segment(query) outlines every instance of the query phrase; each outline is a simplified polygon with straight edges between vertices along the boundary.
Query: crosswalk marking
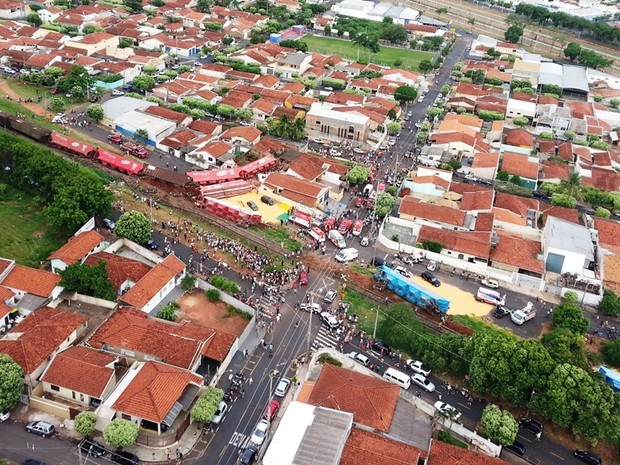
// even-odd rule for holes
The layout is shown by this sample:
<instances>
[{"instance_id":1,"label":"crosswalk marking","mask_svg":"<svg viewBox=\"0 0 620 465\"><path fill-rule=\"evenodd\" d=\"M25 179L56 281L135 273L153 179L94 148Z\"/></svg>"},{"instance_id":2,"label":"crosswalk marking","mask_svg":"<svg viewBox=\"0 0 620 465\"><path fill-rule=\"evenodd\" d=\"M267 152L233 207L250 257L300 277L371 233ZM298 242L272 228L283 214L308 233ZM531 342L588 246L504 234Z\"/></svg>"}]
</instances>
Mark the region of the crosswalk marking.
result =
<instances>
[{"instance_id":1,"label":"crosswalk marking","mask_svg":"<svg viewBox=\"0 0 620 465\"><path fill-rule=\"evenodd\" d=\"M312 346L314 350L325 347L330 348L336 348L338 342L338 338L336 333L330 331L322 324L318 333L313 342Z\"/></svg>"}]
</instances>

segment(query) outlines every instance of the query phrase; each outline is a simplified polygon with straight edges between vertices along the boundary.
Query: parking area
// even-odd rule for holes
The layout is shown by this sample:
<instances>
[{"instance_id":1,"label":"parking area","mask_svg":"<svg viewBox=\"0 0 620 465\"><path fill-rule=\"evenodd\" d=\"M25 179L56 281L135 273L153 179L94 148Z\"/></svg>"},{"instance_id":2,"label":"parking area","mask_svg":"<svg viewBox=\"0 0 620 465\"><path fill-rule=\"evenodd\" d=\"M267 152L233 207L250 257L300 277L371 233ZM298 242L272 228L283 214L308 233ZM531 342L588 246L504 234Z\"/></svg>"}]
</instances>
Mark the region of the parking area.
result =
<instances>
[{"instance_id":1,"label":"parking area","mask_svg":"<svg viewBox=\"0 0 620 465\"><path fill-rule=\"evenodd\" d=\"M257 193L255 191L245 194L228 198L224 200L234 206L241 206L249 211L251 209L247 204L248 201L252 201L257 205L259 210L255 213L261 214L263 222L267 223L278 224L280 223L279 216L286 213L290 209L290 205L280 203L274 200L274 205L268 205L260 201L260 199L264 194Z\"/></svg>"}]
</instances>

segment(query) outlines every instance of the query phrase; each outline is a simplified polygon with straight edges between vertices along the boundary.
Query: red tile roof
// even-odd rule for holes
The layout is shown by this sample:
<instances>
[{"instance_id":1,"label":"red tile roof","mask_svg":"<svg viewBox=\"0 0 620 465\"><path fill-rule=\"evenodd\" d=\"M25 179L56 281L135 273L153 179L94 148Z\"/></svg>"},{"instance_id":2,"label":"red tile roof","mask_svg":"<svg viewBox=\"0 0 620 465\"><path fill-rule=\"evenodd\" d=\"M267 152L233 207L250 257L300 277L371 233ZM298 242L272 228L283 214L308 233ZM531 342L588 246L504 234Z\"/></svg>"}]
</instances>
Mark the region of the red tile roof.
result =
<instances>
[{"instance_id":1,"label":"red tile roof","mask_svg":"<svg viewBox=\"0 0 620 465\"><path fill-rule=\"evenodd\" d=\"M220 135L220 139L225 140L231 140L234 138L240 138L245 140L249 142L253 142L261 136L261 131L253 127L236 126L229 129Z\"/></svg>"},{"instance_id":2,"label":"red tile roof","mask_svg":"<svg viewBox=\"0 0 620 465\"><path fill-rule=\"evenodd\" d=\"M614 192L620 190L620 174L616 171L612 169L607 169L596 167L592 167L592 178L583 178L584 182L593 186L606 192Z\"/></svg>"},{"instance_id":3,"label":"red tile roof","mask_svg":"<svg viewBox=\"0 0 620 465\"><path fill-rule=\"evenodd\" d=\"M485 190L487 191L468 192L464 193L461 202L460 208L465 211L476 210L491 210L493 205L494 197L494 190Z\"/></svg>"},{"instance_id":4,"label":"red tile roof","mask_svg":"<svg viewBox=\"0 0 620 465\"><path fill-rule=\"evenodd\" d=\"M594 224L595 228L598 232L599 236L599 242L604 245L608 245L620 247L620 223L612 220L595 217L594 220Z\"/></svg>"},{"instance_id":5,"label":"red tile roof","mask_svg":"<svg viewBox=\"0 0 620 465\"><path fill-rule=\"evenodd\" d=\"M185 268L185 264L174 255L168 255L162 262L156 265L126 293L122 296L122 301L139 309L143 308L152 298L156 296L167 283L176 276L182 273Z\"/></svg>"},{"instance_id":6,"label":"red tile roof","mask_svg":"<svg viewBox=\"0 0 620 465\"><path fill-rule=\"evenodd\" d=\"M353 428L346 442L340 458L339 465L377 464L386 465L407 465L418 464L421 457L425 456L426 452L398 441L393 440L381 435L376 434L359 429Z\"/></svg>"},{"instance_id":7,"label":"red tile roof","mask_svg":"<svg viewBox=\"0 0 620 465\"><path fill-rule=\"evenodd\" d=\"M20 323L11 329L0 341L0 353L8 354L23 368L25 373L29 374L33 372L42 364L82 325L86 325L87 319L81 315L48 307L43 307L31 313Z\"/></svg>"},{"instance_id":8,"label":"red tile roof","mask_svg":"<svg viewBox=\"0 0 620 465\"><path fill-rule=\"evenodd\" d=\"M549 205L541 202L540 210L543 214L543 224L545 223L548 216L552 216L558 218L577 224L580 224L579 217L579 213L577 209L573 209L564 207Z\"/></svg>"},{"instance_id":9,"label":"red tile roof","mask_svg":"<svg viewBox=\"0 0 620 465\"><path fill-rule=\"evenodd\" d=\"M104 241L104 237L99 233L97 231L91 230L79 234L79 235L71 237L68 242L49 256L49 259L57 259L68 265L73 264L81 260L91 251Z\"/></svg>"},{"instance_id":10,"label":"red tile roof","mask_svg":"<svg viewBox=\"0 0 620 465\"><path fill-rule=\"evenodd\" d=\"M1 258L0 259L0 275L6 271L10 266L14 265L14 261Z\"/></svg>"},{"instance_id":11,"label":"red tile roof","mask_svg":"<svg viewBox=\"0 0 620 465\"><path fill-rule=\"evenodd\" d=\"M465 225L466 213L462 211L453 208L425 203L423 203L416 199L408 196L403 198L399 210L399 215L405 215L451 225L463 227Z\"/></svg>"},{"instance_id":12,"label":"red tile roof","mask_svg":"<svg viewBox=\"0 0 620 465\"><path fill-rule=\"evenodd\" d=\"M184 113L157 106L159 105L154 105L145 109L144 112L149 114L173 121L177 124L181 124L189 116Z\"/></svg>"},{"instance_id":13,"label":"red tile roof","mask_svg":"<svg viewBox=\"0 0 620 465\"><path fill-rule=\"evenodd\" d=\"M510 129L506 131L505 140L505 144L510 145L517 147L534 148L534 136L526 130L522 128L516 128L514 129Z\"/></svg>"},{"instance_id":14,"label":"red tile roof","mask_svg":"<svg viewBox=\"0 0 620 465\"><path fill-rule=\"evenodd\" d=\"M413 178L412 182L415 184L431 184L442 189L447 190L450 185L450 181L444 179L438 176L434 175L429 175L427 176L417 176Z\"/></svg>"},{"instance_id":15,"label":"red tile roof","mask_svg":"<svg viewBox=\"0 0 620 465\"><path fill-rule=\"evenodd\" d=\"M491 235L489 231L454 231L422 225L418 237L418 242L429 240L441 243L444 249L482 258L488 258L490 249L490 239Z\"/></svg>"},{"instance_id":16,"label":"red tile roof","mask_svg":"<svg viewBox=\"0 0 620 465\"><path fill-rule=\"evenodd\" d=\"M497 168L499 160L499 152L492 152L490 153L475 153L472 164L472 169L479 168Z\"/></svg>"},{"instance_id":17,"label":"red tile roof","mask_svg":"<svg viewBox=\"0 0 620 465\"><path fill-rule=\"evenodd\" d=\"M482 185L466 183L464 182L452 181L450 185L450 191L462 194L469 192L490 191L494 190L490 187Z\"/></svg>"},{"instance_id":18,"label":"red tile roof","mask_svg":"<svg viewBox=\"0 0 620 465\"><path fill-rule=\"evenodd\" d=\"M184 392L188 384L201 385L203 380L200 376L179 368L156 362L146 362L140 367L139 371L131 381L113 405L114 409L132 416L151 421L155 423L161 423Z\"/></svg>"},{"instance_id":19,"label":"red tile roof","mask_svg":"<svg viewBox=\"0 0 620 465\"><path fill-rule=\"evenodd\" d=\"M116 311L88 340L92 347L99 348L106 346L112 348L122 348L156 357L165 363L187 369L191 367L195 358L201 351L204 344L215 335L216 330L212 328L202 327L191 323L175 324L152 318L143 312L133 309L124 308Z\"/></svg>"},{"instance_id":20,"label":"red tile roof","mask_svg":"<svg viewBox=\"0 0 620 465\"><path fill-rule=\"evenodd\" d=\"M308 206L314 206L320 194L326 187L313 182L276 172L271 172L264 181L266 185L282 189L281 194L285 197Z\"/></svg>"},{"instance_id":21,"label":"red tile roof","mask_svg":"<svg viewBox=\"0 0 620 465\"><path fill-rule=\"evenodd\" d=\"M528 155L509 152L504 152L502 158L502 170L511 175L518 175L518 176L530 179L537 180L539 167L538 162L529 161Z\"/></svg>"},{"instance_id":22,"label":"red tile roof","mask_svg":"<svg viewBox=\"0 0 620 465\"><path fill-rule=\"evenodd\" d=\"M151 269L151 267L139 261L124 257L123 256L106 252L99 252L89 256L84 263L89 266L94 266L98 264L99 260L103 260L105 262L109 280L117 291L120 291L122 284L129 280L135 283L144 277Z\"/></svg>"},{"instance_id":23,"label":"red tile roof","mask_svg":"<svg viewBox=\"0 0 620 465\"><path fill-rule=\"evenodd\" d=\"M221 331L216 331L215 335L210 339L206 343L202 350L201 355L216 361L220 362L224 361L237 338L235 335Z\"/></svg>"},{"instance_id":24,"label":"red tile roof","mask_svg":"<svg viewBox=\"0 0 620 465\"><path fill-rule=\"evenodd\" d=\"M18 290L41 297L47 298L51 296L52 292L59 282L61 278L60 276L47 271L27 267L20 265L15 265L6 277L1 284L7 287Z\"/></svg>"},{"instance_id":25,"label":"red tile roof","mask_svg":"<svg viewBox=\"0 0 620 465\"><path fill-rule=\"evenodd\" d=\"M76 346L59 353L54 359L43 376L42 381L93 397L101 399L104 391L115 371L113 365L117 357L112 355L82 346Z\"/></svg>"},{"instance_id":26,"label":"red tile roof","mask_svg":"<svg viewBox=\"0 0 620 465\"><path fill-rule=\"evenodd\" d=\"M312 181L316 181L326 170L325 165L328 159L308 154L303 154L289 164L289 169L305 179Z\"/></svg>"},{"instance_id":27,"label":"red tile roof","mask_svg":"<svg viewBox=\"0 0 620 465\"><path fill-rule=\"evenodd\" d=\"M539 207L539 200L528 198L500 192L497 192L495 199L495 207L505 209L526 218L528 210L538 211Z\"/></svg>"},{"instance_id":28,"label":"red tile roof","mask_svg":"<svg viewBox=\"0 0 620 465\"><path fill-rule=\"evenodd\" d=\"M586 116L594 116L594 111L591 103L587 102L579 101L566 101L565 104L572 112L572 117L578 119L582 119Z\"/></svg>"},{"instance_id":29,"label":"red tile roof","mask_svg":"<svg viewBox=\"0 0 620 465\"><path fill-rule=\"evenodd\" d=\"M497 245L491 249L490 261L516 267L523 270L541 274L544 272L544 262L536 257L542 253L542 246L540 242L532 240L526 239L518 235L505 232L500 230L496 230L499 237L499 241Z\"/></svg>"},{"instance_id":30,"label":"red tile roof","mask_svg":"<svg viewBox=\"0 0 620 465\"><path fill-rule=\"evenodd\" d=\"M477 214L475 224L475 231L492 231L493 227L494 220L494 216L495 216L493 212L482 212Z\"/></svg>"},{"instance_id":31,"label":"red tile roof","mask_svg":"<svg viewBox=\"0 0 620 465\"><path fill-rule=\"evenodd\" d=\"M387 432L390 428L400 390L396 385L380 379L362 374L329 364L324 364L318 379L308 400L309 404L353 413L355 422L383 431Z\"/></svg>"},{"instance_id":32,"label":"red tile roof","mask_svg":"<svg viewBox=\"0 0 620 465\"><path fill-rule=\"evenodd\" d=\"M427 465L508 465L509 462L496 458L481 454L461 448L436 439L432 439Z\"/></svg>"},{"instance_id":33,"label":"red tile roof","mask_svg":"<svg viewBox=\"0 0 620 465\"><path fill-rule=\"evenodd\" d=\"M568 179L569 173L569 169L568 165L569 164L547 160L542 162L542 179Z\"/></svg>"}]
</instances>

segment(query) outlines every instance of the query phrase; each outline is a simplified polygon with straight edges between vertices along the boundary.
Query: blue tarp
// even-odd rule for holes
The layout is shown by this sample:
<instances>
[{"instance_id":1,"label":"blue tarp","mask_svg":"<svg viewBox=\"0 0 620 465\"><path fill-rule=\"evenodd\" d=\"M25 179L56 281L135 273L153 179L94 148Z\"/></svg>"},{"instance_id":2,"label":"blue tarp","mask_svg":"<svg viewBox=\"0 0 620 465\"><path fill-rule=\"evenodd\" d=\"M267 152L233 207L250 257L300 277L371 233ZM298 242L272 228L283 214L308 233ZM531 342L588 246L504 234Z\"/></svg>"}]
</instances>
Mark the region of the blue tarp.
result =
<instances>
[{"instance_id":1,"label":"blue tarp","mask_svg":"<svg viewBox=\"0 0 620 465\"><path fill-rule=\"evenodd\" d=\"M598 373L602 374L604 378L605 382L611 385L615 391L620 392L620 373L602 366L598 369Z\"/></svg>"},{"instance_id":2,"label":"blue tarp","mask_svg":"<svg viewBox=\"0 0 620 465\"><path fill-rule=\"evenodd\" d=\"M433 302L442 313L447 313L450 307L450 301L442 297L430 290L417 284L413 281L388 267L384 266L380 268L388 284L388 288L400 296L412 303L423 306L425 302Z\"/></svg>"}]
</instances>

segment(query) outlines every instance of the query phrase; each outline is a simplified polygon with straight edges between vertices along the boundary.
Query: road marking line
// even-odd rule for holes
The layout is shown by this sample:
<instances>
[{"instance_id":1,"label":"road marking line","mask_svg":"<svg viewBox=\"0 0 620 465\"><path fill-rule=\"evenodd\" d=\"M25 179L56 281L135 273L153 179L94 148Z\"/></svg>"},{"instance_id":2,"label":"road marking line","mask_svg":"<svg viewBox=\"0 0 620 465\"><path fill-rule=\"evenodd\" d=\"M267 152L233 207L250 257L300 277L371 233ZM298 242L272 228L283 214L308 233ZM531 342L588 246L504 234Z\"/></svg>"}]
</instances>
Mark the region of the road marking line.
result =
<instances>
[{"instance_id":1,"label":"road marking line","mask_svg":"<svg viewBox=\"0 0 620 465\"><path fill-rule=\"evenodd\" d=\"M551 452L551 455L553 455L558 458L562 460L563 461L567 460L566 459L560 456L553 452Z\"/></svg>"}]
</instances>

